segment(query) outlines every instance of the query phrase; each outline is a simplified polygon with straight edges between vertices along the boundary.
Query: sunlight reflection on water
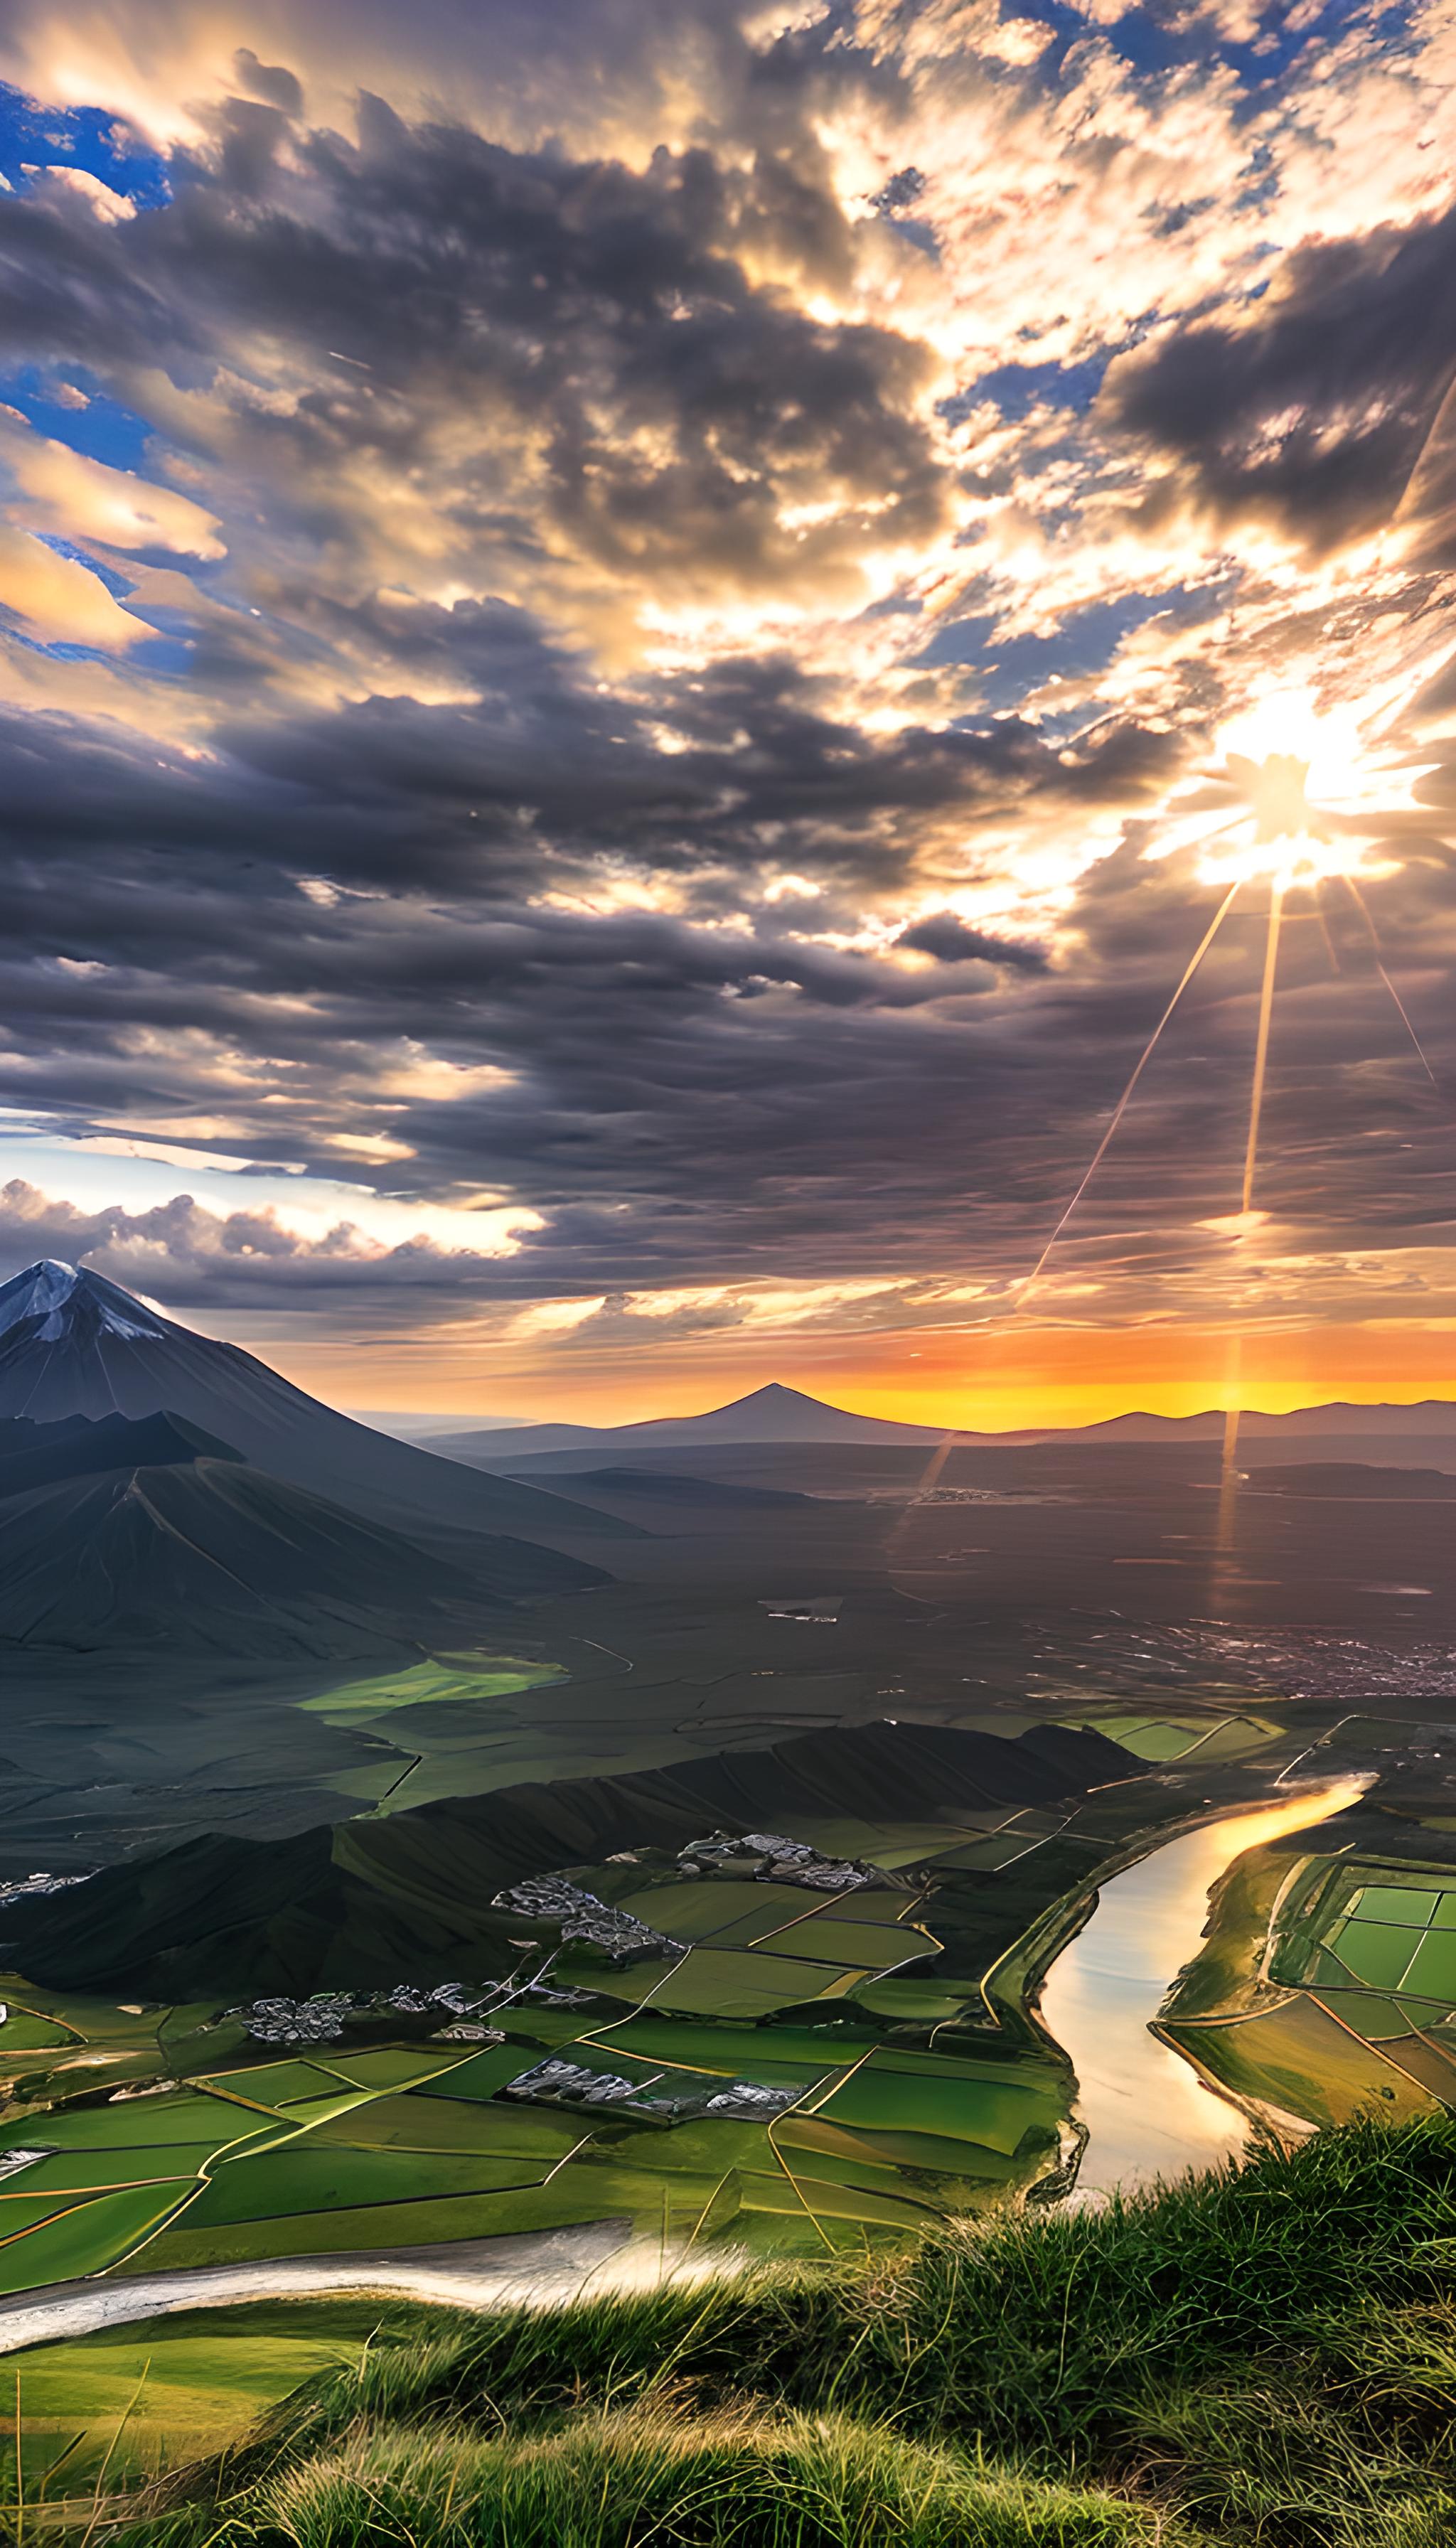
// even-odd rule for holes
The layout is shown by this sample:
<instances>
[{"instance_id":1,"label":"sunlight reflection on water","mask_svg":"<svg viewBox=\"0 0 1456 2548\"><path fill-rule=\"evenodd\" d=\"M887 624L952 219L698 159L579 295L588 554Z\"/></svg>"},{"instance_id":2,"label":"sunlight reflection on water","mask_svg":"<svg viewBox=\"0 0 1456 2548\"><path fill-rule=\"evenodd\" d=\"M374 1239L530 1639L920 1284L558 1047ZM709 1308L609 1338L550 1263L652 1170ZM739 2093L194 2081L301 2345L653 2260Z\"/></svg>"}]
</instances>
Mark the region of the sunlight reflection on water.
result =
<instances>
[{"instance_id":1,"label":"sunlight reflection on water","mask_svg":"<svg viewBox=\"0 0 1456 2548\"><path fill-rule=\"evenodd\" d=\"M1357 1800L1368 1780L1351 1777L1303 1790L1284 1804L1225 1817L1165 1845L1104 1885L1092 1918L1051 1966L1040 1998L1041 2021L1073 2061L1078 2081L1077 2115L1090 2131L1076 2189L1083 2198L1178 2175L1242 2151L1249 2128L1240 2111L1205 2085L1193 2067L1149 2031L1175 1977L1200 1950L1212 1886L1241 1853L1320 1821Z\"/></svg>"}]
</instances>

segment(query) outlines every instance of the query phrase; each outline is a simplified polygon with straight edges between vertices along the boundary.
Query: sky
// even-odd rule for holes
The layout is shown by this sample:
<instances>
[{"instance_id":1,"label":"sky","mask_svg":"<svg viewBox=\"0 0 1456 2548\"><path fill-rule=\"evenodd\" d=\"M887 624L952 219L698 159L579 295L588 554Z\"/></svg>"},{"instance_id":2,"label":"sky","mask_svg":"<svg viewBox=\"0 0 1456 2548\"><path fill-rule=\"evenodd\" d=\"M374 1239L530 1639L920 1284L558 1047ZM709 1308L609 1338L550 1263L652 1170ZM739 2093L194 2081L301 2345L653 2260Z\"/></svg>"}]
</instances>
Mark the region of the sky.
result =
<instances>
[{"instance_id":1,"label":"sky","mask_svg":"<svg viewBox=\"0 0 1456 2548\"><path fill-rule=\"evenodd\" d=\"M1154 1409L1456 1395L1456 2L1112 0L0 0L0 1275L45 1254L82 1260L344 1405L616 1418L701 1407L777 1377L874 1412L995 1428ZM1148 1040L1217 920L1095 1173L1062 1225ZM1257 1140L1248 1126L1264 983L1272 985Z\"/></svg>"}]
</instances>

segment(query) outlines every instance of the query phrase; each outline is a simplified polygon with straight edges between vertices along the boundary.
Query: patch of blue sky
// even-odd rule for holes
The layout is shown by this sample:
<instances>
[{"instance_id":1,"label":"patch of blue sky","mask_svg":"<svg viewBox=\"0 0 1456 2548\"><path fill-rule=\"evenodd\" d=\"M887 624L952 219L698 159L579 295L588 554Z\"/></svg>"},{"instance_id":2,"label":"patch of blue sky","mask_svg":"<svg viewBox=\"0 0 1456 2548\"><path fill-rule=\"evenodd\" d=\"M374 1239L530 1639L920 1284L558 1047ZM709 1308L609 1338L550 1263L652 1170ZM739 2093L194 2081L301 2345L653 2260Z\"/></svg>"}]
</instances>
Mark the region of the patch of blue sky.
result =
<instances>
[{"instance_id":1,"label":"patch of blue sky","mask_svg":"<svg viewBox=\"0 0 1456 2548\"><path fill-rule=\"evenodd\" d=\"M1351 0L1324 0L1324 7L1311 18L1289 0L1265 0L1252 36L1240 42L1220 34L1215 21L1193 10L1177 15L1156 5L1128 7L1120 17L1096 25L1095 35L1136 71L1154 82L1190 62L1217 59L1235 71L1244 94L1234 113L1247 116L1268 102L1268 93L1311 46L1320 46L1345 30L1356 13ZM1055 83L1069 47L1090 38L1086 16L1067 7L1062 0L1016 0L1015 14L1046 25L1052 36L1037 66L1044 80ZM1388 9L1371 11L1369 21L1375 41L1399 49L1412 29L1418 0L1394 0Z\"/></svg>"},{"instance_id":2,"label":"patch of blue sky","mask_svg":"<svg viewBox=\"0 0 1456 2548\"><path fill-rule=\"evenodd\" d=\"M989 614L962 619L942 628L916 660L923 667L965 665L980 675L981 694L977 713L1016 708L1054 677L1082 682L1105 673L1126 636L1155 617L1166 615L1172 624L1185 625L1214 615L1224 604L1219 587L1196 587L1155 593L1138 592L1086 605L1047 636L1028 634L994 642L995 618Z\"/></svg>"},{"instance_id":3,"label":"patch of blue sky","mask_svg":"<svg viewBox=\"0 0 1456 2548\"><path fill-rule=\"evenodd\" d=\"M75 641L39 639L29 635L18 627L9 626L3 631L7 640L28 652L55 662L105 664L115 660L107 650Z\"/></svg>"},{"instance_id":4,"label":"patch of blue sky","mask_svg":"<svg viewBox=\"0 0 1456 2548\"><path fill-rule=\"evenodd\" d=\"M1134 9L1099 30L1116 52L1138 70L1156 77L1191 58L1205 56L1210 49L1207 22L1201 31L1194 15L1181 27L1161 21L1147 10Z\"/></svg>"},{"instance_id":5,"label":"patch of blue sky","mask_svg":"<svg viewBox=\"0 0 1456 2548\"><path fill-rule=\"evenodd\" d=\"M978 405L993 402L1009 420L1022 421L1038 405L1085 413L1095 399L1111 357L1110 352L1101 352L1078 363L1010 363L995 367L940 403L939 411L952 425L961 422Z\"/></svg>"},{"instance_id":6,"label":"patch of blue sky","mask_svg":"<svg viewBox=\"0 0 1456 2548\"><path fill-rule=\"evenodd\" d=\"M1310 48L1325 45L1347 30L1355 13L1348 0L1326 0L1323 10L1307 19L1299 10L1280 5L1265 7L1256 36L1245 42L1226 41L1220 47L1221 57L1236 70L1246 92L1241 111L1245 116L1268 104L1267 93ZM1414 0L1395 0L1395 6L1369 12L1367 21L1372 39L1397 53L1413 32Z\"/></svg>"},{"instance_id":7,"label":"patch of blue sky","mask_svg":"<svg viewBox=\"0 0 1456 2548\"><path fill-rule=\"evenodd\" d=\"M111 466L139 473L146 469L146 446L153 432L146 419L105 394L84 367L68 364L44 373L29 365L8 375L0 371L0 400L24 414L38 433ZM88 403L79 407L56 394L64 387L81 393Z\"/></svg>"},{"instance_id":8,"label":"patch of blue sky","mask_svg":"<svg viewBox=\"0 0 1456 2548\"><path fill-rule=\"evenodd\" d=\"M124 599L134 588L135 579L93 556L88 550L55 533L37 532L32 534L54 553L83 567L103 584L114 598Z\"/></svg>"},{"instance_id":9,"label":"patch of blue sky","mask_svg":"<svg viewBox=\"0 0 1456 2548\"><path fill-rule=\"evenodd\" d=\"M0 1128L5 1139L7 1169L88 1211L120 1207L133 1213L157 1209L183 1191L219 1215L278 1208L295 1212L302 1206L332 1222L361 1219L374 1199L371 1189L345 1183L325 1173L311 1175L302 1161L258 1161L242 1153L234 1159L201 1147L184 1161L183 1144L146 1144L143 1138L110 1138L86 1128L69 1137L63 1128L0 1108ZM172 1157L146 1157L147 1147L173 1149Z\"/></svg>"},{"instance_id":10,"label":"patch of blue sky","mask_svg":"<svg viewBox=\"0 0 1456 2548\"><path fill-rule=\"evenodd\" d=\"M193 643L186 638L160 631L156 636L142 641L130 650L127 659L130 666L151 677L189 674L193 668Z\"/></svg>"},{"instance_id":11,"label":"patch of blue sky","mask_svg":"<svg viewBox=\"0 0 1456 2548\"><path fill-rule=\"evenodd\" d=\"M141 208L165 202L169 191L164 157L149 148L111 112L97 108L60 109L40 104L15 88L0 82L0 169L12 190L24 193L30 182L28 168L59 165L83 169Z\"/></svg>"}]
</instances>

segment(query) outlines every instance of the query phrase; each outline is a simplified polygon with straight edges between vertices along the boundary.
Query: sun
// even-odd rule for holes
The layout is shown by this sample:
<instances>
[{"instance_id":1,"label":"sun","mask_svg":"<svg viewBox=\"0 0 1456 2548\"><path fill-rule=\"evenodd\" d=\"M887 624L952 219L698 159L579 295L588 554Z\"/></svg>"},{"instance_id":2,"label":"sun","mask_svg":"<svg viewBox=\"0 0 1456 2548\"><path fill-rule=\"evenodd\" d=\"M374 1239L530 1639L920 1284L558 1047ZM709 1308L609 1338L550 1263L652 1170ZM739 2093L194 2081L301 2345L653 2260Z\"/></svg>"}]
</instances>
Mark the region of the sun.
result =
<instances>
[{"instance_id":1,"label":"sun","mask_svg":"<svg viewBox=\"0 0 1456 2548\"><path fill-rule=\"evenodd\" d=\"M1376 741L1392 702L1384 695L1358 709L1343 703L1321 708L1309 689L1273 690L1219 728L1212 756L1193 787L1171 799L1144 856L1159 861L1181 850L1197 850L1200 881L1225 885L1266 879L1281 895L1336 877L1376 882L1399 871L1400 861L1371 853L1371 846L1425 815L1412 790L1429 766L1399 761Z\"/></svg>"},{"instance_id":2,"label":"sun","mask_svg":"<svg viewBox=\"0 0 1456 2548\"><path fill-rule=\"evenodd\" d=\"M1223 896L1137 1061L1086 1169L1031 1270L1012 1294L1016 1310L1026 1308L1100 1165L1164 1033L1235 903L1263 912L1265 933L1239 1211L1224 1218L1230 1236L1244 1237L1267 1218L1253 1209L1263 1096L1284 908L1289 895L1304 888L1317 903L1326 880L1341 879L1369 938L1372 959L1427 1077L1435 1079L1411 1019L1384 963L1378 934L1360 886L1400 871L1400 860L1369 856L1369 845L1414 829L1429 835L1432 817L1412 791L1430 767L1380 747L1380 735L1419 683L1410 673L1358 709L1345 703L1322 708L1309 689L1271 691L1219 728L1213 755L1194 785L1169 801L1141 855L1160 862L1180 851L1197 851L1199 881L1224 887Z\"/></svg>"},{"instance_id":3,"label":"sun","mask_svg":"<svg viewBox=\"0 0 1456 2548\"><path fill-rule=\"evenodd\" d=\"M1430 767L1380 749L1379 734L1416 686L1408 677L1359 711L1348 705L1322 709L1308 690L1272 692L1218 730L1213 758L1192 789L1171 800L1142 855L1160 861L1180 850L1197 852L1199 880L1224 887L1223 897L1144 1046L1086 1169L1029 1275L1016 1290L1014 1308L1025 1308L1105 1156L1161 1038L1229 913L1239 900L1264 917L1264 944L1238 1212L1209 1224L1239 1245L1258 1233L1268 1217L1254 1203L1267 1059L1286 899L1303 888L1319 908L1321 885L1341 879L1368 935L1373 962L1432 1085L1435 1077L1399 991L1388 973L1361 884L1400 872L1400 860L1369 856L1369 847L1413 830L1428 834L1436 827L1412 790ZM1230 1335L1217 1548L1226 1556L1233 1545L1242 1336Z\"/></svg>"}]
</instances>

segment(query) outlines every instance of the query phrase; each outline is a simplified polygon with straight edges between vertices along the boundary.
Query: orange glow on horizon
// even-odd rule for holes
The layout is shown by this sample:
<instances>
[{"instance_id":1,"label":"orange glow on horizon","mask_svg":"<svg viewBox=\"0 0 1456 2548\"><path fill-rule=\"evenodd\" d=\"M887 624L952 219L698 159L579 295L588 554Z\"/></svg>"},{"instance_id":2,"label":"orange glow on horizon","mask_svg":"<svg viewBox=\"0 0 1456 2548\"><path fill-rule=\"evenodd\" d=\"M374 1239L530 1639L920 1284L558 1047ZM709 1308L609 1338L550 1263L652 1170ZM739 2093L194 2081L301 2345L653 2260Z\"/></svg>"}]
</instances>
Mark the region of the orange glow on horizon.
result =
<instances>
[{"instance_id":1,"label":"orange glow on horizon","mask_svg":"<svg viewBox=\"0 0 1456 2548\"><path fill-rule=\"evenodd\" d=\"M856 1337L758 1334L734 1344L720 1336L593 1358L532 1353L450 1337L259 1344L253 1348L294 1382L336 1406L459 1414L465 1422L497 1416L610 1424L699 1412L776 1381L864 1415L972 1431L995 1432L1089 1424L1134 1411L1179 1416L1223 1409L1228 1401L1228 1328L1128 1328L1091 1331L1018 1323L997 1329L924 1329ZM1456 1399L1456 1320L1253 1330L1245 1336L1240 1397L1245 1410L1276 1414L1326 1403L1410 1405L1429 1399Z\"/></svg>"}]
</instances>

